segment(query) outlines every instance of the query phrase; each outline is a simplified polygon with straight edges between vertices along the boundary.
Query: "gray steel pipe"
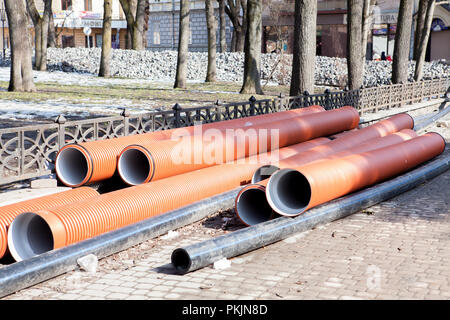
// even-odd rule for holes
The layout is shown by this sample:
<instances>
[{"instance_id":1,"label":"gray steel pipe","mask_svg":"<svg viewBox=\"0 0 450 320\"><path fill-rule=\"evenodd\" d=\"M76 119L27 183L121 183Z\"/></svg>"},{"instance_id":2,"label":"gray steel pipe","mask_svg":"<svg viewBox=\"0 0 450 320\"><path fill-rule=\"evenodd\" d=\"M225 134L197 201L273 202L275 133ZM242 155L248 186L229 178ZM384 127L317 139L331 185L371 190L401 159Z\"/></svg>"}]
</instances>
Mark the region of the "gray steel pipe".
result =
<instances>
[{"instance_id":1,"label":"gray steel pipe","mask_svg":"<svg viewBox=\"0 0 450 320\"><path fill-rule=\"evenodd\" d=\"M234 257L284 239L294 234L308 230L318 225L327 223L347 216L403 193L446 171L450 166L450 157L449 152L445 152L434 160L418 168L391 180L338 199L334 200L312 209L295 218L287 217L282 217L252 226L212 239L174 250L171 256L172 263L179 273L184 274L202 268L223 258Z\"/></svg>"},{"instance_id":2,"label":"gray steel pipe","mask_svg":"<svg viewBox=\"0 0 450 320\"><path fill-rule=\"evenodd\" d=\"M216 212L233 208L235 198L241 188L232 190L192 204L134 224L55 250L0 268L0 297L2 297L75 269L77 265L77 259L90 254L95 254L99 259L121 251L170 231L198 221Z\"/></svg>"}]
</instances>

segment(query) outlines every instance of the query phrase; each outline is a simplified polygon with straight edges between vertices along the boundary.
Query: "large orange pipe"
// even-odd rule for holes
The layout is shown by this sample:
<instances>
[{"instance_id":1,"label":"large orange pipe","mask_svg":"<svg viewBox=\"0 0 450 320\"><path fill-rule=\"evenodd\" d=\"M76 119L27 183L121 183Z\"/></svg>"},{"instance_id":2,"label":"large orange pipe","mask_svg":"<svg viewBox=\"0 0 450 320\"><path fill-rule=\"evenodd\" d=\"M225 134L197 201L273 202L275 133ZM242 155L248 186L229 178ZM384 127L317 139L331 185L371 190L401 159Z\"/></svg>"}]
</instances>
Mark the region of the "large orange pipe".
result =
<instances>
[{"instance_id":1,"label":"large orange pipe","mask_svg":"<svg viewBox=\"0 0 450 320\"><path fill-rule=\"evenodd\" d=\"M273 173L281 168L292 168L327 156L353 147L372 139L383 137L395 132L405 129L412 129L414 126L413 118L409 115L405 113L394 116L358 130L348 131L336 139L324 145L319 146L307 152L297 154L280 162L267 165L261 167L256 170L252 180L253 183L269 178Z\"/></svg>"},{"instance_id":2,"label":"large orange pipe","mask_svg":"<svg viewBox=\"0 0 450 320\"><path fill-rule=\"evenodd\" d=\"M88 187L83 187L36 198L0 207L0 259L4 256L7 250L7 229L16 216L24 212L40 210L68 204L92 198L99 195L97 191Z\"/></svg>"},{"instance_id":3,"label":"large orange pipe","mask_svg":"<svg viewBox=\"0 0 450 320\"><path fill-rule=\"evenodd\" d=\"M69 144L60 149L57 155L55 165L56 173L60 181L66 185L72 187L77 187L85 184L92 183L110 178L115 174L117 163L117 158L122 150L127 146L131 144L138 144L164 140L169 139L174 136L190 135L194 134L196 126L192 126L184 128L165 130L110 139L87 142L79 144ZM201 126L204 128L217 128L221 130L244 127L248 126L297 117L311 113L323 112L324 108L317 106L310 107L256 116L206 124Z\"/></svg>"},{"instance_id":4,"label":"large orange pipe","mask_svg":"<svg viewBox=\"0 0 450 320\"><path fill-rule=\"evenodd\" d=\"M17 260L21 260L49 250L59 248L78 241L137 222L142 220L214 195L231 190L250 181L251 175L259 165L257 160L271 158L267 156L258 155L250 158L244 163L229 163L182 174L142 185L123 189L101 195L92 199L74 204L47 210L32 210L17 217L12 223L8 234L9 246L12 256ZM326 137L312 140L278 150L278 156L283 157L291 156L294 152L300 152L329 141ZM29 242L30 237L41 245L33 251Z\"/></svg>"},{"instance_id":5,"label":"large orange pipe","mask_svg":"<svg viewBox=\"0 0 450 320\"><path fill-rule=\"evenodd\" d=\"M125 182L131 185L136 185L203 168L217 164L228 162L271 150L272 146L282 147L305 141L314 138L357 127L359 120L359 115L356 109L348 106L334 110L306 115L290 119L247 127L245 132L236 133L232 132L231 139L228 131L212 131L213 140L203 135L184 138L180 141L174 140L166 140L151 144L127 146L121 154L118 161L118 173ZM271 135L274 131L278 133L275 137Z\"/></svg>"},{"instance_id":6,"label":"large orange pipe","mask_svg":"<svg viewBox=\"0 0 450 320\"><path fill-rule=\"evenodd\" d=\"M349 193L395 176L404 172L442 153L445 148L445 140L438 133L428 133L423 135L395 145L367 152L347 156L342 158L320 161L304 165L294 169L283 169L271 176L267 185L266 192L267 200L274 211L282 215L293 216L300 214L306 210Z\"/></svg>"},{"instance_id":7,"label":"large orange pipe","mask_svg":"<svg viewBox=\"0 0 450 320\"><path fill-rule=\"evenodd\" d=\"M255 183L249 184L242 189L238 194L235 201L235 210L238 217L245 225L252 225L269 220L274 217L273 211L266 198L266 187L269 180L268 178ZM304 161L303 159L308 159L308 157L300 158L294 156L280 161L281 164L286 160L295 158L298 160L297 165L292 161L289 163L295 167L309 163L320 161L326 161L332 159L340 158L354 154L371 151L404 142L418 136L412 129L404 129L399 132L393 133L383 137L371 139L362 144L356 145L346 150L330 154L327 157ZM315 147L301 154L308 154L308 152L314 152ZM282 166L282 168L289 168L289 166Z\"/></svg>"}]
</instances>

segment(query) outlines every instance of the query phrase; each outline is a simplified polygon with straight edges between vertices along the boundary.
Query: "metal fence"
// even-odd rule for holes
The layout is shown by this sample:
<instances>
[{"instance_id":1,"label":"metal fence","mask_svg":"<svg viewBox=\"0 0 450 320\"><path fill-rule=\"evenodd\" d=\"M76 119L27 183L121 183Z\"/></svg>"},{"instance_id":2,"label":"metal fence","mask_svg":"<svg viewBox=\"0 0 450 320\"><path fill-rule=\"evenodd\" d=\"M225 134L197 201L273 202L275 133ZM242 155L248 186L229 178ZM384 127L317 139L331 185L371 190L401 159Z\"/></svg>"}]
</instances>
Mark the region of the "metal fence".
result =
<instances>
[{"instance_id":1,"label":"metal fence","mask_svg":"<svg viewBox=\"0 0 450 320\"><path fill-rule=\"evenodd\" d=\"M72 121L67 121L63 115L59 116L54 123L42 125L0 129L0 185L50 174L54 171L54 160L59 149L66 144L113 138L128 135L194 125L197 120L206 123L234 119L304 107L312 105L320 105L328 109L338 108L347 105L351 105L358 109L361 113L374 111L422 101L426 99L437 98L449 92L450 78L403 84L377 87L351 91L331 92L327 90L322 94L315 94L311 95L306 92L301 96L293 97L285 97L281 95L273 99L257 100L253 97L244 102L222 104L218 102L211 106L188 108L183 108L176 104L171 110L150 112L144 114L132 115L126 109L118 116Z\"/></svg>"}]
</instances>

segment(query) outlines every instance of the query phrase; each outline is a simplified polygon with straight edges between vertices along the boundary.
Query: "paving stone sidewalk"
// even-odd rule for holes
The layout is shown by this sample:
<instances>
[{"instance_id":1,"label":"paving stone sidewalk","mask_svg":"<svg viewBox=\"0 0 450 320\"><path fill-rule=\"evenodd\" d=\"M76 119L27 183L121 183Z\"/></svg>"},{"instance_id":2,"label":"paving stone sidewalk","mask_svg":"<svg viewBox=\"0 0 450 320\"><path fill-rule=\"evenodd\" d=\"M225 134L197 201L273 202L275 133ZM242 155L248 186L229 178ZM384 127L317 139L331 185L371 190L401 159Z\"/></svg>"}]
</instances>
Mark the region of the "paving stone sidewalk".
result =
<instances>
[{"instance_id":1,"label":"paving stone sidewalk","mask_svg":"<svg viewBox=\"0 0 450 320\"><path fill-rule=\"evenodd\" d=\"M255 251L230 259L232 265L225 269L215 269L210 266L182 276L174 274L169 258L173 249L223 234L243 227L230 211L220 213L161 237L155 238L129 249L100 260L96 274L76 270L3 298L4 300L17 299L275 299L450 299L450 170L432 180L408 192L343 219L316 228ZM436 126L426 131L439 131L449 141L450 129Z\"/></svg>"}]
</instances>

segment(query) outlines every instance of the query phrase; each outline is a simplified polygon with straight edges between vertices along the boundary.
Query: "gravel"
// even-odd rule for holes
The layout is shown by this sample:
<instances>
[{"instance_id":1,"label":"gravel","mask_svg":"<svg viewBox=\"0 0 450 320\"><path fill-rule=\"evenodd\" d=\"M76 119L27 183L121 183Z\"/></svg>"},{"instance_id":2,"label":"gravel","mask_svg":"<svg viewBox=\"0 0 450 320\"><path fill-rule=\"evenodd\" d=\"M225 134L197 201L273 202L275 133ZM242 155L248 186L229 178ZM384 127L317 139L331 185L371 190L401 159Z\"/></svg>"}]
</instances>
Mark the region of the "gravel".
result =
<instances>
[{"instance_id":1,"label":"gravel","mask_svg":"<svg viewBox=\"0 0 450 320\"><path fill-rule=\"evenodd\" d=\"M113 76L127 78L139 78L158 81L173 81L175 77L177 56L177 51L141 51L113 49L111 71ZM101 48L48 48L48 71L54 71L75 72L97 74L99 67ZM347 80L347 74L346 59L318 56L316 60L315 73L315 81L317 85L324 85L345 87ZM284 54L261 54L261 75L264 83L268 80L274 84L286 85L290 83L290 77L292 61L292 55ZM236 82L242 82L244 57L242 52L217 53L217 77L219 81ZM364 76L364 86L368 87L391 84L392 61L367 61ZM189 52L187 79L192 80L202 81L206 78L207 53L201 52ZM424 64L424 79L430 79L446 77L450 75L450 65L448 61L439 60ZM415 61L410 61L408 69L410 82L413 80ZM4 61L0 60L0 66L8 66L10 62L8 56Z\"/></svg>"}]
</instances>

